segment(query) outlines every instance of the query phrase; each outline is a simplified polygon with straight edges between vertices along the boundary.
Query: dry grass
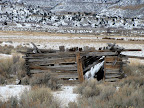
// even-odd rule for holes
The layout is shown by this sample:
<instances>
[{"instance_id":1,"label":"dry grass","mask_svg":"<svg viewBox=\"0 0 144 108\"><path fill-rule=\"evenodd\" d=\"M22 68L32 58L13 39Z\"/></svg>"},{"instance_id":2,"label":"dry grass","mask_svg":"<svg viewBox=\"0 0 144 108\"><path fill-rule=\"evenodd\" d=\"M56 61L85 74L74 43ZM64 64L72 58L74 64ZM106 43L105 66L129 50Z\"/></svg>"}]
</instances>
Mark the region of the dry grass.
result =
<instances>
[{"instance_id":1,"label":"dry grass","mask_svg":"<svg viewBox=\"0 0 144 108\"><path fill-rule=\"evenodd\" d=\"M35 85L40 86L45 86L51 88L52 90L56 90L60 88L59 84L60 82L60 80L52 75L51 73L46 73L42 74L35 75L31 78L30 79L30 85L35 86Z\"/></svg>"},{"instance_id":2,"label":"dry grass","mask_svg":"<svg viewBox=\"0 0 144 108\"><path fill-rule=\"evenodd\" d=\"M0 84L6 84L6 78L1 75L0 76Z\"/></svg>"},{"instance_id":3,"label":"dry grass","mask_svg":"<svg viewBox=\"0 0 144 108\"><path fill-rule=\"evenodd\" d=\"M24 65L25 61L21 58L18 56L16 55L11 58L1 59L0 66L0 74L1 78L2 78L8 80L8 79L12 79L14 77L12 76L17 76L18 79L22 79L21 78L26 76L25 66ZM2 79L1 80L2 83Z\"/></svg>"},{"instance_id":4,"label":"dry grass","mask_svg":"<svg viewBox=\"0 0 144 108\"><path fill-rule=\"evenodd\" d=\"M0 102L0 108L48 108L46 107L51 108L59 108L60 104L59 101L54 98L51 93L51 90L48 88L43 87L39 88L35 87L36 88L32 88L32 90L28 92L27 91L23 93L20 100L19 101L16 97L12 97L6 102Z\"/></svg>"},{"instance_id":5,"label":"dry grass","mask_svg":"<svg viewBox=\"0 0 144 108\"><path fill-rule=\"evenodd\" d=\"M76 103L70 103L69 106L71 108L74 106L76 107L74 108L143 108L144 104L144 73L143 75L144 66L139 64L137 65L133 65L136 67L131 67L129 73L131 73L132 74L128 74L127 78L125 78L115 83L100 83L94 80L93 81L85 82L81 85L79 85L76 91L78 91L79 94L81 94L78 99L78 102ZM94 90L95 90L96 95L93 95ZM93 89L89 89L92 88L94 88ZM99 92L96 91L99 90ZM93 93L92 94L92 95L89 94ZM138 74L139 73L140 73L142 74ZM131 64L130 66L132 66Z\"/></svg>"},{"instance_id":6,"label":"dry grass","mask_svg":"<svg viewBox=\"0 0 144 108\"><path fill-rule=\"evenodd\" d=\"M73 91L82 95L82 96L88 98L94 96L96 96L100 94L100 90L97 86L97 81L95 80L89 80L91 81L86 81L80 85L79 84L78 88L77 88Z\"/></svg>"},{"instance_id":7,"label":"dry grass","mask_svg":"<svg viewBox=\"0 0 144 108\"><path fill-rule=\"evenodd\" d=\"M15 48L13 47L15 46L8 45L10 46L4 45L6 46L1 46L0 44L0 53L5 54L17 53L17 51L21 51L22 49L22 51L27 50L27 47L22 47L24 46L20 45Z\"/></svg>"},{"instance_id":8,"label":"dry grass","mask_svg":"<svg viewBox=\"0 0 144 108\"><path fill-rule=\"evenodd\" d=\"M130 64L124 68L124 72L125 72L127 76L143 76L144 74L143 69L144 71L144 64L140 63L140 61L136 59L130 59Z\"/></svg>"}]
</instances>

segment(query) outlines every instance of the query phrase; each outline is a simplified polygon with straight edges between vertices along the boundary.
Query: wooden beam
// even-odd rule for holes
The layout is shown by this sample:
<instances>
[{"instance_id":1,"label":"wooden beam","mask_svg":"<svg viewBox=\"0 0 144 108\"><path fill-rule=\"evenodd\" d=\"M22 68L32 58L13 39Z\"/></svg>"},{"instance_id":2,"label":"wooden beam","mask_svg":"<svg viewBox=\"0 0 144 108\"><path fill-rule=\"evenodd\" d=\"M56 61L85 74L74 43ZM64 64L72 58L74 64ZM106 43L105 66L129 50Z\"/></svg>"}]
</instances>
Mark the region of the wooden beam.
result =
<instances>
[{"instance_id":1,"label":"wooden beam","mask_svg":"<svg viewBox=\"0 0 144 108\"><path fill-rule=\"evenodd\" d=\"M114 62L115 60L120 61L123 59L117 56L107 56L105 59L106 62Z\"/></svg>"},{"instance_id":2,"label":"wooden beam","mask_svg":"<svg viewBox=\"0 0 144 108\"><path fill-rule=\"evenodd\" d=\"M40 66L30 65L29 68L31 69L35 69L46 70L51 69L64 70L77 70L77 66L75 65L66 65L52 66Z\"/></svg>"},{"instance_id":3,"label":"wooden beam","mask_svg":"<svg viewBox=\"0 0 144 108\"><path fill-rule=\"evenodd\" d=\"M83 72L82 61L80 57L80 52L78 52L76 56L77 63L77 67L78 77L81 84L84 80Z\"/></svg>"},{"instance_id":4,"label":"wooden beam","mask_svg":"<svg viewBox=\"0 0 144 108\"><path fill-rule=\"evenodd\" d=\"M33 42L30 43L33 45L35 53L42 53Z\"/></svg>"},{"instance_id":5,"label":"wooden beam","mask_svg":"<svg viewBox=\"0 0 144 108\"><path fill-rule=\"evenodd\" d=\"M63 74L73 74L77 73L77 69L76 71L62 70L54 69L42 70L35 69L37 70L34 69L33 71L31 68L30 72L31 74L42 73L46 73L50 72L50 73Z\"/></svg>"},{"instance_id":6,"label":"wooden beam","mask_svg":"<svg viewBox=\"0 0 144 108\"><path fill-rule=\"evenodd\" d=\"M89 52L81 55L85 56L83 55L88 56L107 56L118 55L118 53L116 52Z\"/></svg>"},{"instance_id":7,"label":"wooden beam","mask_svg":"<svg viewBox=\"0 0 144 108\"><path fill-rule=\"evenodd\" d=\"M76 57L69 57L65 58L54 58L46 59L48 58L44 59L30 59L29 58L28 63L33 64L34 63L35 64L42 65L55 64L68 63L76 63Z\"/></svg>"},{"instance_id":8,"label":"wooden beam","mask_svg":"<svg viewBox=\"0 0 144 108\"><path fill-rule=\"evenodd\" d=\"M121 50L124 51L142 51L142 49L123 49L125 50Z\"/></svg>"},{"instance_id":9,"label":"wooden beam","mask_svg":"<svg viewBox=\"0 0 144 108\"><path fill-rule=\"evenodd\" d=\"M123 55L122 56L130 58L135 58L140 59L144 59L144 57L136 56Z\"/></svg>"},{"instance_id":10,"label":"wooden beam","mask_svg":"<svg viewBox=\"0 0 144 108\"><path fill-rule=\"evenodd\" d=\"M76 53L74 52L58 52L56 53L46 53L38 54L40 53L33 54L29 54L29 57L38 57L45 58L52 57L50 58L57 57L62 57L60 58L67 57L75 57L76 55Z\"/></svg>"}]
</instances>

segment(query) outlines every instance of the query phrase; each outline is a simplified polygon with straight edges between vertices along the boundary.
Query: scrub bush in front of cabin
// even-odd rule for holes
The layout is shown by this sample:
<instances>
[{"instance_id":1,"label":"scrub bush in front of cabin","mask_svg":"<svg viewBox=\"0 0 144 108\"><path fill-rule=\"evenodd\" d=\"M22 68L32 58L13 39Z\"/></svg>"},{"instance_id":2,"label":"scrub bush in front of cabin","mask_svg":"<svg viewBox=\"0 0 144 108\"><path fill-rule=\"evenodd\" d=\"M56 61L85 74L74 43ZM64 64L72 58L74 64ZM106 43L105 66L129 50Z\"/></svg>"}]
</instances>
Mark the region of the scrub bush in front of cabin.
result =
<instances>
[{"instance_id":1,"label":"scrub bush in front of cabin","mask_svg":"<svg viewBox=\"0 0 144 108\"><path fill-rule=\"evenodd\" d=\"M30 85L35 86L35 85L40 86L45 86L51 88L52 90L56 90L60 88L60 87L59 83L60 85L60 80L52 75L52 74L48 72L48 73L41 74L43 73L36 75L32 76L32 78L30 78Z\"/></svg>"}]
</instances>

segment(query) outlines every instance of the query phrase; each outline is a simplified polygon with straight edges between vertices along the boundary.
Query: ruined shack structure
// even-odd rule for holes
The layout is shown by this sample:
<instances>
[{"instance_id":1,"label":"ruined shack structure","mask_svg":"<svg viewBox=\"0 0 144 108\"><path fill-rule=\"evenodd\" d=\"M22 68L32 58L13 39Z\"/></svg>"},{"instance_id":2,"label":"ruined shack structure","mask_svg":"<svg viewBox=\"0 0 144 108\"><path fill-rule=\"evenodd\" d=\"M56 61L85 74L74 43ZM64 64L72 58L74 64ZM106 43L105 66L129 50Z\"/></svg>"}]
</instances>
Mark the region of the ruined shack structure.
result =
<instances>
[{"instance_id":1,"label":"ruined shack structure","mask_svg":"<svg viewBox=\"0 0 144 108\"><path fill-rule=\"evenodd\" d=\"M25 59L26 63L27 75L32 76L36 74L46 73L49 72L53 74L64 81L69 82L83 82L83 81L88 79L95 78L99 81L100 80L102 80L110 82L114 82L123 78L125 75L123 68L128 62L128 57L133 58L135 57L131 56L122 55L121 52L126 51L142 51L139 49L125 49L118 46L114 44L109 43L107 47L101 48L98 49L100 50L95 50L95 48L86 48L84 49L76 47L75 48L67 49L66 50L64 46L59 46L59 50L55 50L49 49L50 50L44 49L38 49L36 45L33 42L34 49L28 49L23 58ZM144 58L144 57L140 57L143 58Z\"/></svg>"}]
</instances>

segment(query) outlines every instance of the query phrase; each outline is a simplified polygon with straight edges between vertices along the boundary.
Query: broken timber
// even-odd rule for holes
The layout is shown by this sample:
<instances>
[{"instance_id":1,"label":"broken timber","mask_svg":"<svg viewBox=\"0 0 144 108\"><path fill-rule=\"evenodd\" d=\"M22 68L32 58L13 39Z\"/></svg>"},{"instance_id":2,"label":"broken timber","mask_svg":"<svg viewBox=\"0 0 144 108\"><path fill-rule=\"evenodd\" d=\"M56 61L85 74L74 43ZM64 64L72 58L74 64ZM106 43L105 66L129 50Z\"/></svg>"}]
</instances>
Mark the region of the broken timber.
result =
<instances>
[{"instance_id":1,"label":"broken timber","mask_svg":"<svg viewBox=\"0 0 144 108\"><path fill-rule=\"evenodd\" d=\"M64 47L62 46L61 45L60 50L56 50L38 49L37 47L33 42L32 44L34 47L34 49L28 49L28 51L26 52L21 52L25 54L25 55L23 58L25 59L26 63L27 74L30 75L36 74L49 72L57 76L58 78L68 81L80 82L80 83L84 81L84 74L93 67L97 64L103 61L104 61L104 75L103 79L106 81L110 81L111 82L116 81L122 78L123 74L124 74L123 69L123 68L127 62L128 63L127 59L130 58L144 58L144 57L128 56L120 54L120 52L125 51L141 51L141 49L121 49L123 48L118 49L119 47L112 45L111 44L112 48L103 50L97 50L89 51L91 50L86 51L82 51L82 49L81 48L79 52L78 49L79 48L73 48L66 51ZM100 58L104 56L104 58L100 59Z\"/></svg>"}]
</instances>

